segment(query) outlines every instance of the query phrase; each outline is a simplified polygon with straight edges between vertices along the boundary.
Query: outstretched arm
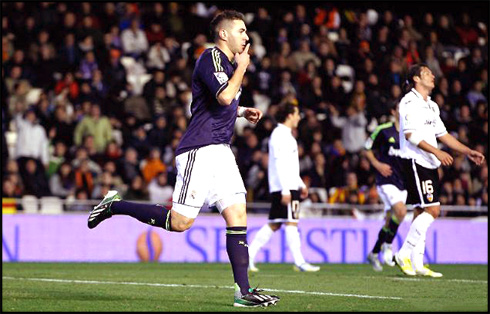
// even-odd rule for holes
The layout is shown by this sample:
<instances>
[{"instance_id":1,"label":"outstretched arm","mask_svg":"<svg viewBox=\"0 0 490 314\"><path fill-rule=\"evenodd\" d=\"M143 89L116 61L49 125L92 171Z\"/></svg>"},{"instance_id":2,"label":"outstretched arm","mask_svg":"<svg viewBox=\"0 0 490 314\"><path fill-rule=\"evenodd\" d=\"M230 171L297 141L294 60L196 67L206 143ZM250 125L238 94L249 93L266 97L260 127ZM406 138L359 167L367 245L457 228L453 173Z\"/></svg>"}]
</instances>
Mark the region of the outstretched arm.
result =
<instances>
[{"instance_id":1,"label":"outstretched arm","mask_svg":"<svg viewBox=\"0 0 490 314\"><path fill-rule=\"evenodd\" d=\"M479 152L471 149L462 143L449 133L446 133L445 135L438 137L439 140L450 148L463 154L464 154L477 165L482 165L485 160L485 156Z\"/></svg>"}]
</instances>

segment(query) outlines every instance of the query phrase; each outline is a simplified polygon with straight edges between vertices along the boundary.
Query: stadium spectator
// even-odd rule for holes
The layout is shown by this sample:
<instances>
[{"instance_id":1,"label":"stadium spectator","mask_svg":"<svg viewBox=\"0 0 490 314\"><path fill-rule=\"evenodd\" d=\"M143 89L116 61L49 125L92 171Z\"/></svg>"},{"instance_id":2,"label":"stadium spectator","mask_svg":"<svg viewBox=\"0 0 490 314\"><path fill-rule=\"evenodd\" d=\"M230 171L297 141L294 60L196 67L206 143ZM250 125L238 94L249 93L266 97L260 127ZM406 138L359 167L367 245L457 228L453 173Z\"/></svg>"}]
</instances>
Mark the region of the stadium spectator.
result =
<instances>
[{"instance_id":1,"label":"stadium spectator","mask_svg":"<svg viewBox=\"0 0 490 314\"><path fill-rule=\"evenodd\" d=\"M80 188L75 191L75 202L74 202L67 207L67 211L75 211L84 212L88 211L93 207L86 203L89 199L89 195L87 191L82 188Z\"/></svg>"},{"instance_id":2,"label":"stadium spectator","mask_svg":"<svg viewBox=\"0 0 490 314\"><path fill-rule=\"evenodd\" d=\"M169 184L168 180L168 176L166 171L162 171L155 176L148 185L148 189L150 202L157 204L161 204L166 206L172 201L173 187Z\"/></svg>"},{"instance_id":3,"label":"stadium spectator","mask_svg":"<svg viewBox=\"0 0 490 314\"><path fill-rule=\"evenodd\" d=\"M94 187L90 196L91 199L94 199L102 197L110 190L113 189L117 189L121 188L119 187L114 184L114 180L111 173L109 171L105 171L101 173L101 175L97 177L94 183Z\"/></svg>"},{"instance_id":4,"label":"stadium spectator","mask_svg":"<svg viewBox=\"0 0 490 314\"><path fill-rule=\"evenodd\" d=\"M483 91L483 85L482 81L474 81L472 87L467 94L466 97L470 105L472 110L475 110L478 102L481 101L485 103L489 102L487 98L484 93L483 95L482 89Z\"/></svg>"},{"instance_id":5,"label":"stadium spectator","mask_svg":"<svg viewBox=\"0 0 490 314\"><path fill-rule=\"evenodd\" d=\"M266 49L269 53L272 49L271 48L272 43L271 40L273 37L273 21L270 15L268 9L262 6L257 7L257 12L252 22L249 26L249 29L258 33L261 38Z\"/></svg>"},{"instance_id":6,"label":"stadium spectator","mask_svg":"<svg viewBox=\"0 0 490 314\"><path fill-rule=\"evenodd\" d=\"M112 183L112 187L111 185L110 189L114 189L124 194L127 189L127 185L124 182L121 176L117 171L117 163L113 161L106 161L103 166L103 172L107 172L111 175ZM101 196L106 194L103 194L101 191Z\"/></svg>"},{"instance_id":7,"label":"stadium spectator","mask_svg":"<svg viewBox=\"0 0 490 314\"><path fill-rule=\"evenodd\" d=\"M144 31L140 29L140 19L135 18L131 21L130 28L126 29L121 32L121 39L124 55L130 56L136 59L143 58L148 50L149 48L148 40Z\"/></svg>"},{"instance_id":8,"label":"stadium spectator","mask_svg":"<svg viewBox=\"0 0 490 314\"><path fill-rule=\"evenodd\" d=\"M428 45L425 49L425 58L424 63L428 65L432 70L436 78L436 80L439 80L443 75L438 58L436 58L435 53L433 47L429 46Z\"/></svg>"},{"instance_id":9,"label":"stadium spectator","mask_svg":"<svg viewBox=\"0 0 490 314\"><path fill-rule=\"evenodd\" d=\"M88 81L92 80L94 71L98 69L98 64L93 51L87 51L84 56L80 62L79 71L76 76L81 79L81 80Z\"/></svg>"},{"instance_id":10,"label":"stadium spectator","mask_svg":"<svg viewBox=\"0 0 490 314\"><path fill-rule=\"evenodd\" d=\"M19 192L16 188L15 184L9 178L5 178L2 182L2 198L20 198L24 195L23 194Z\"/></svg>"},{"instance_id":11,"label":"stadium spectator","mask_svg":"<svg viewBox=\"0 0 490 314\"><path fill-rule=\"evenodd\" d=\"M89 14L85 14L82 18L81 27L78 33L80 38L86 38L89 36L92 38L94 47L96 49L102 47L103 43L103 34L100 30L100 27L95 23L99 24L96 17ZM87 4L91 4L88 1Z\"/></svg>"},{"instance_id":12,"label":"stadium spectator","mask_svg":"<svg viewBox=\"0 0 490 314\"><path fill-rule=\"evenodd\" d=\"M405 14L403 18L403 29L407 30L409 34L411 40L416 41L414 42L419 42L423 39L423 35L418 31L414 25L412 16L408 14Z\"/></svg>"},{"instance_id":13,"label":"stadium spectator","mask_svg":"<svg viewBox=\"0 0 490 314\"><path fill-rule=\"evenodd\" d=\"M472 23L470 15L466 12L462 12L461 17L461 21L456 25L455 29L460 38L460 42L465 46L474 47L478 42L478 32L476 28Z\"/></svg>"},{"instance_id":14,"label":"stadium spectator","mask_svg":"<svg viewBox=\"0 0 490 314\"><path fill-rule=\"evenodd\" d=\"M130 184L128 189L124 195L124 198L128 200L141 201L148 201L149 199L149 194L145 185L144 180L141 176L138 175L132 179L131 184Z\"/></svg>"},{"instance_id":15,"label":"stadium spectator","mask_svg":"<svg viewBox=\"0 0 490 314\"><path fill-rule=\"evenodd\" d=\"M32 82L35 78L32 65L29 59L27 59L24 50L20 49L15 49L12 56L9 60L5 62L4 66L4 70L6 73L10 73L13 67L17 66L21 68L22 76L25 79Z\"/></svg>"},{"instance_id":16,"label":"stadium spectator","mask_svg":"<svg viewBox=\"0 0 490 314\"><path fill-rule=\"evenodd\" d=\"M44 167L38 163L38 161L33 158L27 158L23 166L20 170L21 175L24 186L24 195L33 195L39 198L45 196L50 196L51 194L47 177L45 173Z\"/></svg>"},{"instance_id":17,"label":"stadium spectator","mask_svg":"<svg viewBox=\"0 0 490 314\"><path fill-rule=\"evenodd\" d=\"M357 99L352 99L356 102L349 105L346 109L346 116L340 116L338 111L333 105L329 106L331 114L331 121L334 126L342 129L342 141L343 145L349 153L358 153L362 148L367 136L366 129L367 121L359 102L363 99L358 97Z\"/></svg>"},{"instance_id":18,"label":"stadium spectator","mask_svg":"<svg viewBox=\"0 0 490 314\"><path fill-rule=\"evenodd\" d=\"M151 148L150 145L149 139L147 133L143 124L139 124L135 129L132 134L127 143L128 146L133 148L137 151L138 155L138 160L142 160L146 158L147 158Z\"/></svg>"},{"instance_id":19,"label":"stadium spectator","mask_svg":"<svg viewBox=\"0 0 490 314\"><path fill-rule=\"evenodd\" d=\"M147 158L141 162L140 168L144 179L146 184L148 184L156 177L158 173L165 172L166 168L165 164L161 161L161 153L160 148L154 147L150 149L150 150Z\"/></svg>"},{"instance_id":20,"label":"stadium spectator","mask_svg":"<svg viewBox=\"0 0 490 314\"><path fill-rule=\"evenodd\" d=\"M332 192L329 199L329 203L343 203L352 204L354 209L356 204L364 204L366 200L366 195L365 193L358 184L358 178L355 172L346 172L345 177L346 185L333 189L333 194Z\"/></svg>"},{"instance_id":21,"label":"stadium spectator","mask_svg":"<svg viewBox=\"0 0 490 314\"><path fill-rule=\"evenodd\" d=\"M181 5L176 2L170 2L168 5L168 13L167 17L168 23L168 30L169 34L178 38L185 35L185 26Z\"/></svg>"},{"instance_id":22,"label":"stadium spectator","mask_svg":"<svg viewBox=\"0 0 490 314\"><path fill-rule=\"evenodd\" d=\"M317 187L321 188L327 186L326 176L328 175L327 170L325 156L321 153L316 153L312 158L314 166L307 172L305 174L309 179L309 187Z\"/></svg>"},{"instance_id":23,"label":"stadium spectator","mask_svg":"<svg viewBox=\"0 0 490 314\"><path fill-rule=\"evenodd\" d=\"M53 195L64 199L70 196L75 197L75 191L76 187L75 180L75 175L72 168L70 163L64 161L58 168L56 172L50 177L49 181L49 185Z\"/></svg>"},{"instance_id":24,"label":"stadium spectator","mask_svg":"<svg viewBox=\"0 0 490 314\"><path fill-rule=\"evenodd\" d=\"M27 158L35 158L39 167L47 166L49 161L49 153L48 148L49 144L45 129L40 125L38 123L35 108L31 107L24 112L21 112L19 108L16 109L15 122L17 132L16 153L17 159L19 163L19 167L22 171Z\"/></svg>"},{"instance_id":25,"label":"stadium spectator","mask_svg":"<svg viewBox=\"0 0 490 314\"><path fill-rule=\"evenodd\" d=\"M305 64L310 60L314 62L315 67L319 67L321 63L320 59L316 55L316 54L311 51L310 44L307 40L300 41L298 50L291 54L291 71L296 72L303 68L304 68Z\"/></svg>"},{"instance_id":26,"label":"stadium spectator","mask_svg":"<svg viewBox=\"0 0 490 314\"><path fill-rule=\"evenodd\" d=\"M449 47L453 47L459 45L460 41L458 37L454 35L457 34L457 33L454 27L449 18L447 14L442 14L439 18L438 23L436 29L440 42L445 46Z\"/></svg>"},{"instance_id":27,"label":"stadium spectator","mask_svg":"<svg viewBox=\"0 0 490 314\"><path fill-rule=\"evenodd\" d=\"M150 43L151 47L148 53L148 59L146 65L150 71L155 70L165 70L170 62L171 61L170 56L167 49L163 45L163 40L160 40L153 43ZM157 24L151 24L154 25L159 25Z\"/></svg>"},{"instance_id":28,"label":"stadium spectator","mask_svg":"<svg viewBox=\"0 0 490 314\"><path fill-rule=\"evenodd\" d=\"M257 150L253 151L253 152L249 169L246 175L244 181L248 188L247 191L247 195L251 200L258 201L269 201L270 199L268 189L268 178L267 174L268 166L268 160L269 156L268 153Z\"/></svg>"},{"instance_id":29,"label":"stadium spectator","mask_svg":"<svg viewBox=\"0 0 490 314\"><path fill-rule=\"evenodd\" d=\"M66 161L67 161L67 155L68 149L64 142L60 141L54 143L52 150L50 153L48 166L46 170L46 173L49 179L54 173L56 173L61 165Z\"/></svg>"},{"instance_id":30,"label":"stadium spectator","mask_svg":"<svg viewBox=\"0 0 490 314\"><path fill-rule=\"evenodd\" d=\"M427 44L430 40L431 32L435 32L436 28L433 14L430 12L425 12L424 15L423 20L419 27L420 32L422 35L424 44ZM441 57L439 56L441 55L436 55L437 58Z\"/></svg>"},{"instance_id":31,"label":"stadium spectator","mask_svg":"<svg viewBox=\"0 0 490 314\"><path fill-rule=\"evenodd\" d=\"M80 161L79 166L74 170L75 184L76 189L85 191L87 194L87 198L91 198L90 197L94 188L94 182L96 177L92 171L90 171L90 159L84 159Z\"/></svg>"},{"instance_id":32,"label":"stadium spectator","mask_svg":"<svg viewBox=\"0 0 490 314\"><path fill-rule=\"evenodd\" d=\"M103 153L109 141L112 140L112 127L109 120L107 116L101 115L101 109L99 104L93 103L90 108L90 115L83 118L77 125L74 131L74 141L75 145L82 145L82 139L87 135L92 135L94 136L96 152Z\"/></svg>"},{"instance_id":33,"label":"stadium spectator","mask_svg":"<svg viewBox=\"0 0 490 314\"><path fill-rule=\"evenodd\" d=\"M94 161L90 159L87 151L85 147L81 146L77 148L76 147L75 155L71 162L72 167L75 169L79 168L81 166L82 162L87 161L88 165L89 171L97 176L98 175L100 174L102 170L100 166Z\"/></svg>"},{"instance_id":34,"label":"stadium spectator","mask_svg":"<svg viewBox=\"0 0 490 314\"><path fill-rule=\"evenodd\" d=\"M101 26L100 27L101 30L105 33L106 33L110 30L115 26L117 27L119 23L119 18L116 11L116 6L113 2L109 2L104 4L104 8L101 14L100 15L101 17L99 21Z\"/></svg>"},{"instance_id":35,"label":"stadium spectator","mask_svg":"<svg viewBox=\"0 0 490 314\"><path fill-rule=\"evenodd\" d=\"M153 127L149 130L148 135L148 139L150 146L155 147L162 149L168 145L169 141L169 135L167 125L167 120L164 114L158 114L155 118L153 125Z\"/></svg>"},{"instance_id":36,"label":"stadium spectator","mask_svg":"<svg viewBox=\"0 0 490 314\"><path fill-rule=\"evenodd\" d=\"M140 171L137 151L133 147L129 147L125 150L124 157L120 161L118 167L118 173L120 173L124 183L126 184L130 184L136 176L140 176Z\"/></svg>"}]
</instances>

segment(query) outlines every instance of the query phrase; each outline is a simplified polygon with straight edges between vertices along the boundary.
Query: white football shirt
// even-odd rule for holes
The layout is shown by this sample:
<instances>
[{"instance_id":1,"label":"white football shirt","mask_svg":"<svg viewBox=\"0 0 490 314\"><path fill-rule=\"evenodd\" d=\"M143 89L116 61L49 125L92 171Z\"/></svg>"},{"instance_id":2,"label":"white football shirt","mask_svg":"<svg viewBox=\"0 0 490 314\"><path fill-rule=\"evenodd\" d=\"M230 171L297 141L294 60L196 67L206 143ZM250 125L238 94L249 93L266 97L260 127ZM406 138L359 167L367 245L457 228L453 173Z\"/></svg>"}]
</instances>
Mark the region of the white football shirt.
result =
<instances>
[{"instance_id":1,"label":"white football shirt","mask_svg":"<svg viewBox=\"0 0 490 314\"><path fill-rule=\"evenodd\" d=\"M292 134L292 130L283 124L279 123L277 127L272 131L269 141L269 157L268 166L269 190L271 193L281 191L283 195L290 194L290 190L298 190L306 186L305 185L300 176L300 171L298 150L298 146L296 140Z\"/></svg>"},{"instance_id":2,"label":"white football shirt","mask_svg":"<svg viewBox=\"0 0 490 314\"><path fill-rule=\"evenodd\" d=\"M438 105L428 97L427 102L423 99L422 95L413 88L413 89L402 98L399 105L400 121L400 149L403 157L414 159L417 164L426 168L435 169L439 167L441 163L434 154L425 151L411 143L405 138L405 133L412 133L416 132L425 141L432 146L437 147L437 138L448 133L446 128L440 117L440 113Z\"/></svg>"}]
</instances>

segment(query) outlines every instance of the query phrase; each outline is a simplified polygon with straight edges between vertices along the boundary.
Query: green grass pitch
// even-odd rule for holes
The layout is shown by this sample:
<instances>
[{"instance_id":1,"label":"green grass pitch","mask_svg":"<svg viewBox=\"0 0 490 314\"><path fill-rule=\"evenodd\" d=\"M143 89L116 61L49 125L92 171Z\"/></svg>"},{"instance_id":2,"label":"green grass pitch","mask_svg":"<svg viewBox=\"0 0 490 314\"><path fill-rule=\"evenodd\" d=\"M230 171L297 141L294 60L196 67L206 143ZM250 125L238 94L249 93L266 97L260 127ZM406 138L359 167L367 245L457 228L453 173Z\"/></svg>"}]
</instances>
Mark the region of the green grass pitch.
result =
<instances>
[{"instance_id":1,"label":"green grass pitch","mask_svg":"<svg viewBox=\"0 0 490 314\"><path fill-rule=\"evenodd\" d=\"M319 311L323 312L364 311L383 312L444 311L488 311L488 265L433 265L433 269L444 273L444 278L436 279L404 276L398 269L385 266L383 272L375 273L369 264L324 264L318 273L300 273L293 271L292 266L287 264L258 264L260 272L250 274L250 282L253 287L257 285L270 293L279 295L281 299L277 306L265 308L233 308L232 272L230 264L203 264L129 263L2 263L2 312L54 311L58 312L73 311L157 311L161 312L196 311L222 312L229 311L261 311L298 312Z\"/></svg>"}]
</instances>

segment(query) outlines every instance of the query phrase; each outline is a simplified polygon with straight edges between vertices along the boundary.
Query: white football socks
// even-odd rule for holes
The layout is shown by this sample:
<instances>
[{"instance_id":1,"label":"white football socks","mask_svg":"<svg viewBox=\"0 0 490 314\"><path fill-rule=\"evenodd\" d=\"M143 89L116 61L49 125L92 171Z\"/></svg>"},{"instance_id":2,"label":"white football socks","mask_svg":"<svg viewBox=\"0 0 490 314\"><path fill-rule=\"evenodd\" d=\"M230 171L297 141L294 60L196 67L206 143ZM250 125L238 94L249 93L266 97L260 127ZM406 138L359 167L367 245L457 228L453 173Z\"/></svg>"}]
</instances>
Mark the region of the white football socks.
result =
<instances>
[{"instance_id":1,"label":"white football socks","mask_svg":"<svg viewBox=\"0 0 490 314\"><path fill-rule=\"evenodd\" d=\"M289 248L294 260L295 265L299 266L305 263L305 261L300 249L301 243L300 237L297 226L290 225L286 225L285 229L286 239Z\"/></svg>"},{"instance_id":2,"label":"white football socks","mask_svg":"<svg viewBox=\"0 0 490 314\"><path fill-rule=\"evenodd\" d=\"M270 227L269 224L265 224L256 234L255 238L249 246L249 258L252 262L254 261L256 256L259 251L270 239L274 232Z\"/></svg>"},{"instance_id":3,"label":"white football socks","mask_svg":"<svg viewBox=\"0 0 490 314\"><path fill-rule=\"evenodd\" d=\"M424 260L425 247L426 233L424 233L420 238L416 246L413 248L411 258L412 265L415 271L416 270L422 270L424 266L423 262Z\"/></svg>"},{"instance_id":4,"label":"white football socks","mask_svg":"<svg viewBox=\"0 0 490 314\"><path fill-rule=\"evenodd\" d=\"M399 251L399 256L403 258L407 257L411 257L412 250L416 247L419 241L423 238L425 242L425 235L429 227L435 219L432 215L424 211L424 212L417 216L411 225L409 231L401 249Z\"/></svg>"}]
</instances>

